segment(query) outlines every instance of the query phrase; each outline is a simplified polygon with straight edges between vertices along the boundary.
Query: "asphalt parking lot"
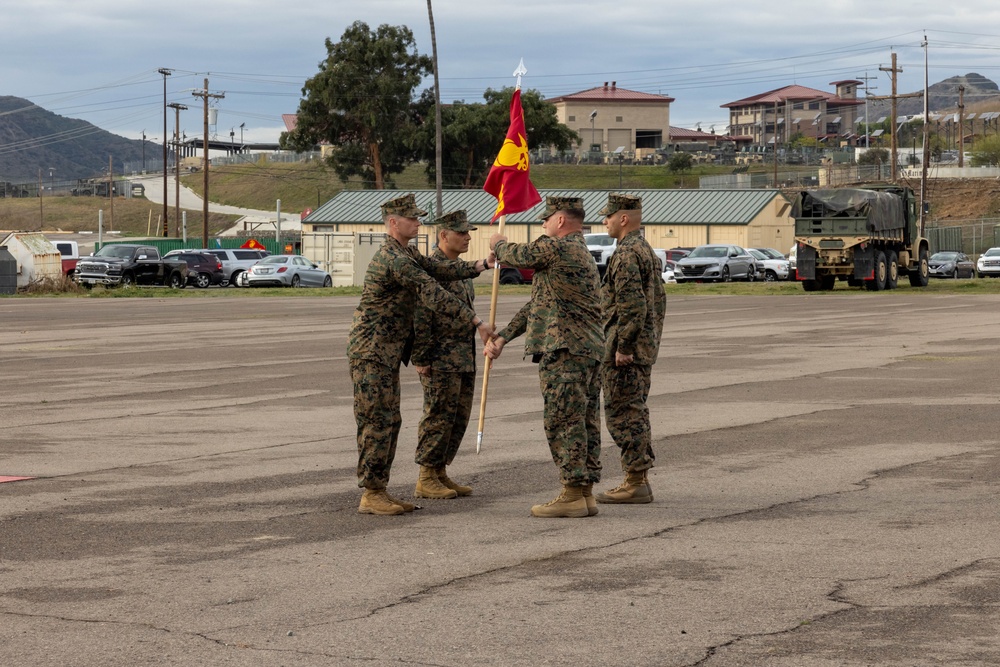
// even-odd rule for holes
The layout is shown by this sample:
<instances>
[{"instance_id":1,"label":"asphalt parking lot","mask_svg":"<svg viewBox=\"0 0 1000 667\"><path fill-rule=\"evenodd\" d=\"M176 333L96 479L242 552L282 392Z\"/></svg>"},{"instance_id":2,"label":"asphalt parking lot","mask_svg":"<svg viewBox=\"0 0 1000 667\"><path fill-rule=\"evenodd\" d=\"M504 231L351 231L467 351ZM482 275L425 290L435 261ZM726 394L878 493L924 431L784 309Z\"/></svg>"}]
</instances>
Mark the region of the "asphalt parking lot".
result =
<instances>
[{"instance_id":1,"label":"asphalt parking lot","mask_svg":"<svg viewBox=\"0 0 1000 667\"><path fill-rule=\"evenodd\" d=\"M764 297L691 296L668 299L668 321L650 399L657 458L651 506L604 506L590 519L534 520L528 507L552 498L559 484L542 432L537 372L515 340L493 368L483 453L475 454L475 422L450 473L476 488L472 497L423 503L422 510L398 518L357 515L356 444L345 345L356 298L0 299L0 476L34 478L0 483L0 663L6 666L209 665L634 665L667 666L1000 665L1000 382L1000 297L895 291ZM403 426L390 491L409 497L418 471L412 459L422 395L414 370L403 369ZM605 432L605 488L619 482L617 451ZM504 296L497 321L504 324L527 297Z\"/></svg>"}]
</instances>

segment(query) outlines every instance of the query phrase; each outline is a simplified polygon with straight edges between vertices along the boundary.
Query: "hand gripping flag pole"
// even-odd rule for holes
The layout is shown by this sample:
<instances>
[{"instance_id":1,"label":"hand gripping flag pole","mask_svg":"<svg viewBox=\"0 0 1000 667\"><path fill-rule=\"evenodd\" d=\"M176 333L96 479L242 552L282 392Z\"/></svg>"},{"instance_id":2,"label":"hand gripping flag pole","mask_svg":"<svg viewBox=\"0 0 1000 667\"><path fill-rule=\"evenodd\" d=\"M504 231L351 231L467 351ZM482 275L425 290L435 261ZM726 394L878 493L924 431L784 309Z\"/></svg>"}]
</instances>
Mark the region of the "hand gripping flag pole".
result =
<instances>
[{"instance_id":1,"label":"hand gripping flag pole","mask_svg":"<svg viewBox=\"0 0 1000 667\"><path fill-rule=\"evenodd\" d=\"M521 77L527 73L522 59L513 75L517 77L516 87L511 101L510 112L510 123L506 137L484 185L484 190L497 198L498 204L490 224L499 218L498 234L503 234L507 214L527 211L542 200L530 180L528 146L523 111L520 99ZM489 377L492 361L488 356L485 361L476 450L478 455L482 447ZM489 322L491 328L495 328L496 310L501 269L496 265L493 276Z\"/></svg>"}]
</instances>

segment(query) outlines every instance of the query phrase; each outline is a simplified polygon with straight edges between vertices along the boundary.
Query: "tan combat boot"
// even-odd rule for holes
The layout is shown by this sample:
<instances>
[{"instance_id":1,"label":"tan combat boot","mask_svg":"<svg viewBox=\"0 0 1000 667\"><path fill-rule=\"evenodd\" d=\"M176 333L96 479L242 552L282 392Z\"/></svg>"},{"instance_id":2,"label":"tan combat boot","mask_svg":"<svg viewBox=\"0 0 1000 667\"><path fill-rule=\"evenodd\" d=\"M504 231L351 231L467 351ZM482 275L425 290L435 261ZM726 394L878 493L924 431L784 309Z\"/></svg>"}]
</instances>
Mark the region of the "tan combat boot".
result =
<instances>
[{"instance_id":1,"label":"tan combat boot","mask_svg":"<svg viewBox=\"0 0 1000 667\"><path fill-rule=\"evenodd\" d=\"M624 482L617 487L607 492L597 494L596 499L597 503L612 504L638 504L649 503L653 501L653 495L647 479L645 470L640 472L628 472Z\"/></svg>"},{"instance_id":2,"label":"tan combat boot","mask_svg":"<svg viewBox=\"0 0 1000 667\"><path fill-rule=\"evenodd\" d=\"M570 486L564 485L562 492L557 498L545 504L532 506L531 513L534 517L550 518L576 518L587 517L589 514L586 501L583 495L583 486Z\"/></svg>"},{"instance_id":3,"label":"tan combat boot","mask_svg":"<svg viewBox=\"0 0 1000 667\"><path fill-rule=\"evenodd\" d=\"M598 510L597 503L593 495L593 484L588 484L580 488L584 489L582 492L586 503L588 512L588 516L594 516L598 514Z\"/></svg>"},{"instance_id":4,"label":"tan combat boot","mask_svg":"<svg viewBox=\"0 0 1000 667\"><path fill-rule=\"evenodd\" d=\"M397 515L405 513L403 507L391 501L387 495L384 489L365 489L362 496L358 510L358 512L364 514L387 515Z\"/></svg>"},{"instance_id":5,"label":"tan combat boot","mask_svg":"<svg viewBox=\"0 0 1000 667\"><path fill-rule=\"evenodd\" d=\"M392 502L402 507L405 512L411 512L415 510L418 506L414 504L400 499L391 495L386 492L387 498Z\"/></svg>"},{"instance_id":6,"label":"tan combat boot","mask_svg":"<svg viewBox=\"0 0 1000 667\"><path fill-rule=\"evenodd\" d=\"M467 496L471 494L473 490L472 487L459 484L449 478L446 472L446 466L442 466L436 469L437 478L441 483L444 486L456 492L458 496Z\"/></svg>"},{"instance_id":7,"label":"tan combat boot","mask_svg":"<svg viewBox=\"0 0 1000 667\"><path fill-rule=\"evenodd\" d=\"M457 497L458 493L454 490L443 485L437 476L436 469L426 466L421 466L417 484L416 483L414 496L418 498L445 499L451 499Z\"/></svg>"}]
</instances>

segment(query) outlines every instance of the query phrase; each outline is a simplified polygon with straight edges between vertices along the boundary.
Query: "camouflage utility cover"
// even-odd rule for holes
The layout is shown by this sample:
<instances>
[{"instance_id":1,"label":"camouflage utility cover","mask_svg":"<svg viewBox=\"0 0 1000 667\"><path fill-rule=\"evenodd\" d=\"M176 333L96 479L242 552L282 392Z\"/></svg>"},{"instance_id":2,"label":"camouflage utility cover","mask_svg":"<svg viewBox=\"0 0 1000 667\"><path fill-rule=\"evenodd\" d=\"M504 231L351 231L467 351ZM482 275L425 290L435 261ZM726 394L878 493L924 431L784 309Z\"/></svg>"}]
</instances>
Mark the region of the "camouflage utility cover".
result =
<instances>
[{"instance_id":1,"label":"camouflage utility cover","mask_svg":"<svg viewBox=\"0 0 1000 667\"><path fill-rule=\"evenodd\" d=\"M632 195L618 194L609 194L608 202L605 206L598 214L606 217L622 210L632 210L641 211L641 197Z\"/></svg>"},{"instance_id":2,"label":"camouflage utility cover","mask_svg":"<svg viewBox=\"0 0 1000 667\"><path fill-rule=\"evenodd\" d=\"M397 215L408 218L419 218L427 215L427 211L423 210L416 206L415 199L415 195L411 193L385 202L380 206L383 216L393 215Z\"/></svg>"},{"instance_id":3,"label":"camouflage utility cover","mask_svg":"<svg viewBox=\"0 0 1000 667\"><path fill-rule=\"evenodd\" d=\"M559 211L578 211L582 216L584 209L584 203L582 198L574 197L553 197L551 196L546 198L546 203L544 208L538 219L545 220Z\"/></svg>"}]
</instances>

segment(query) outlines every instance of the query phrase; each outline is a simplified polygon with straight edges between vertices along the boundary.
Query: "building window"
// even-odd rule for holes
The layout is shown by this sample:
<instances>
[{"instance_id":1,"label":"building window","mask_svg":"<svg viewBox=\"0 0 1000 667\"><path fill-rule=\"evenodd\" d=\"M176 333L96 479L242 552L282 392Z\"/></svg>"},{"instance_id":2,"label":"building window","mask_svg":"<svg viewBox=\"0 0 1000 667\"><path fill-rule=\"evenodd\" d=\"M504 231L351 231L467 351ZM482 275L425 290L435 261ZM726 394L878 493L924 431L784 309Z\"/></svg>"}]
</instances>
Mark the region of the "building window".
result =
<instances>
[{"instance_id":1,"label":"building window","mask_svg":"<svg viewBox=\"0 0 1000 667\"><path fill-rule=\"evenodd\" d=\"M635 148L647 148L656 149L662 147L662 130L636 130Z\"/></svg>"},{"instance_id":2,"label":"building window","mask_svg":"<svg viewBox=\"0 0 1000 667\"><path fill-rule=\"evenodd\" d=\"M575 119L575 115L569 115L568 118L567 122L575 122L576 118Z\"/></svg>"},{"instance_id":3,"label":"building window","mask_svg":"<svg viewBox=\"0 0 1000 667\"><path fill-rule=\"evenodd\" d=\"M818 110L822 107L820 101L810 101L809 104L808 109L813 110Z\"/></svg>"},{"instance_id":4,"label":"building window","mask_svg":"<svg viewBox=\"0 0 1000 667\"><path fill-rule=\"evenodd\" d=\"M621 116L616 116L616 122L620 123L623 122L623 117Z\"/></svg>"},{"instance_id":5,"label":"building window","mask_svg":"<svg viewBox=\"0 0 1000 667\"><path fill-rule=\"evenodd\" d=\"M796 102L792 105L793 110L801 110L805 107L804 106L803 102Z\"/></svg>"}]
</instances>

